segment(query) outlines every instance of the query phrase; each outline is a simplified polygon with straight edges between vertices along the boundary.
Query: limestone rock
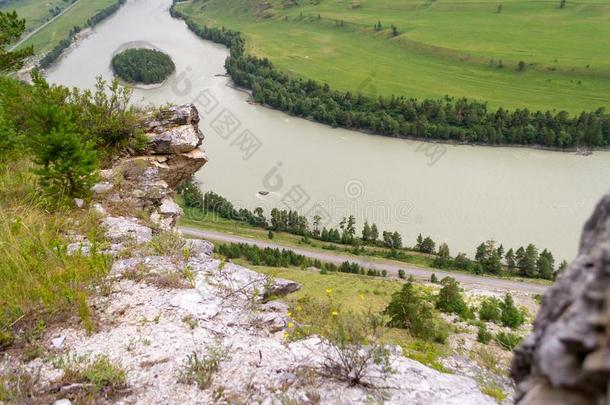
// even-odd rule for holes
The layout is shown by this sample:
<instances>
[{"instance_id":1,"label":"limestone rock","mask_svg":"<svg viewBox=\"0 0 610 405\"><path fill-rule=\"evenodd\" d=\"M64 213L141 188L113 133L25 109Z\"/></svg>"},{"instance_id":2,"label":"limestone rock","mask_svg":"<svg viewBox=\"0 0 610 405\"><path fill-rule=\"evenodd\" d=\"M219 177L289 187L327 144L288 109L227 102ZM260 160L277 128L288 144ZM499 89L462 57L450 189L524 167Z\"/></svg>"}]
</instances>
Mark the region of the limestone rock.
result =
<instances>
[{"instance_id":1,"label":"limestone rock","mask_svg":"<svg viewBox=\"0 0 610 405\"><path fill-rule=\"evenodd\" d=\"M94 185L91 190L92 190L94 194L104 194L112 190L113 186L111 183L107 182L102 182Z\"/></svg>"},{"instance_id":2,"label":"limestone rock","mask_svg":"<svg viewBox=\"0 0 610 405\"><path fill-rule=\"evenodd\" d=\"M214 246L211 242L199 239L191 239L186 241L186 245L190 251L190 255L199 258L208 258L212 254L214 250Z\"/></svg>"},{"instance_id":3,"label":"limestone rock","mask_svg":"<svg viewBox=\"0 0 610 405\"><path fill-rule=\"evenodd\" d=\"M277 296L282 296L300 289L301 285L293 281L277 278L271 278L233 263L226 263L220 269L220 262L216 260L211 262L208 268L209 278L214 283L224 288L232 295L237 294L250 297L255 293L262 297Z\"/></svg>"},{"instance_id":4,"label":"limestone rock","mask_svg":"<svg viewBox=\"0 0 610 405\"><path fill-rule=\"evenodd\" d=\"M186 105L176 106L161 110L152 112L144 121L142 125L146 132L150 132L161 133L172 127L186 125L191 125L196 126L200 121L198 112L196 108L193 104L184 104Z\"/></svg>"},{"instance_id":5,"label":"limestone rock","mask_svg":"<svg viewBox=\"0 0 610 405\"><path fill-rule=\"evenodd\" d=\"M183 153L188 152L196 148L201 143L201 137L198 131L191 125L184 125L170 129L160 134L152 133L148 135L150 139L150 146L153 153L158 154Z\"/></svg>"},{"instance_id":6,"label":"limestone rock","mask_svg":"<svg viewBox=\"0 0 610 405\"><path fill-rule=\"evenodd\" d=\"M139 244L149 242L152 238L152 229L140 224L134 219L119 217L107 217L103 219L102 223L106 230L106 235L112 242L119 243L131 240Z\"/></svg>"},{"instance_id":7,"label":"limestone rock","mask_svg":"<svg viewBox=\"0 0 610 405\"><path fill-rule=\"evenodd\" d=\"M511 373L517 384L517 401L522 404L555 403L558 398L560 403L596 404L608 401L608 394L610 386L610 365L606 356L610 340L610 194L606 194L598 204L593 214L584 226L578 255L556 282L546 293L534 324L534 330L515 351Z\"/></svg>"}]
</instances>

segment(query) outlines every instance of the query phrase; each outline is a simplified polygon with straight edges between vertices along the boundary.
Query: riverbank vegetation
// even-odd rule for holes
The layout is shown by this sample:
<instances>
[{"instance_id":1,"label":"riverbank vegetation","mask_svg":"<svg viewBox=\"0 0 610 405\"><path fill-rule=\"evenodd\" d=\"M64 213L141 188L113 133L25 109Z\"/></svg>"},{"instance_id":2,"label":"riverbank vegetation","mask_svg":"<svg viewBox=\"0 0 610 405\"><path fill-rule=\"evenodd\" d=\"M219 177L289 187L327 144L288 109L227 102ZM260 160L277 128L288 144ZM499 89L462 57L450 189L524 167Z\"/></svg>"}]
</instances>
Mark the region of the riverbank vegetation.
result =
<instances>
[{"instance_id":1,"label":"riverbank vegetation","mask_svg":"<svg viewBox=\"0 0 610 405\"><path fill-rule=\"evenodd\" d=\"M123 80L130 83L137 83L150 84L161 83L175 71L175 65L171 58L166 54L160 51L152 49L137 49L128 49L114 56L112 60L112 66L116 75Z\"/></svg>"},{"instance_id":2,"label":"riverbank vegetation","mask_svg":"<svg viewBox=\"0 0 610 405\"><path fill-rule=\"evenodd\" d=\"M320 226L321 217L316 216L310 220L296 211L272 209L268 219L260 206L253 211L243 208L237 210L229 200L213 192L202 193L194 182L187 182L179 191L186 209L186 218L196 221L207 213L250 226L270 231L275 239L276 233L283 232L299 236L303 243L311 245L311 240L326 242L322 248L342 250L355 255L381 257L427 267L503 277L519 277L537 279L553 280L568 265L565 261L557 265L551 252L546 249L540 250L532 244L514 249L505 249L503 245L491 240L481 243L477 248L474 259L469 258L463 252L451 257L450 248L446 243L437 244L432 238L420 234L412 246L405 246L399 231L380 231L376 224L365 222L358 235L356 218L352 216L343 219L337 228Z\"/></svg>"},{"instance_id":3,"label":"riverbank vegetation","mask_svg":"<svg viewBox=\"0 0 610 405\"><path fill-rule=\"evenodd\" d=\"M202 38L224 44L230 48L231 55L226 62L227 71L237 85L252 90L253 100L285 112L333 126L359 130L395 137L428 139L462 143L534 145L561 149L582 147L593 148L604 148L610 145L610 116L601 108L596 108L576 114L567 112L561 107L545 111L523 107L508 110L504 104L493 109L484 101L463 98L464 92L457 89L452 96L424 97L416 100L412 94L396 92L375 96L368 95L356 86L343 90L332 90L327 81L316 81L317 74L305 77L287 73L278 68L266 57L260 57L246 51L246 41L242 34L222 27L210 27L201 22L206 20L196 6L202 2L194 1L183 4L173 4L171 11L173 16L183 18L190 29ZM206 13L214 10L215 1L206 2ZM397 49L385 55L378 55L384 60L390 55L401 54ZM295 17L291 14L282 19L282 24L287 24ZM351 66L357 64L358 57L348 59ZM375 60L368 52L374 52L374 45L367 53L367 60ZM281 24L276 18L271 18L274 24ZM335 58L331 58L329 63L336 64ZM368 82L367 77L362 77L363 83ZM515 80L524 82L522 77ZM344 35L357 35L351 32ZM298 26L304 24L303 18Z\"/></svg>"}]
</instances>

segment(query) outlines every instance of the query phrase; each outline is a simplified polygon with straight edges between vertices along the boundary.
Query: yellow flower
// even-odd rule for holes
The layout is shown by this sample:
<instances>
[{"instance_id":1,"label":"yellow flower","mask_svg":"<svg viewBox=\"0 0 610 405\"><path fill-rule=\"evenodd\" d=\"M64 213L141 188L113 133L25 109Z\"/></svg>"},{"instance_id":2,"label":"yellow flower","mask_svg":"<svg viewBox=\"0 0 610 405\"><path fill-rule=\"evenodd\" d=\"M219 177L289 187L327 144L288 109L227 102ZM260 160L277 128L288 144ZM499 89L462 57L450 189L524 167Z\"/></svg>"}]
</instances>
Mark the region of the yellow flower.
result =
<instances>
[{"instance_id":1,"label":"yellow flower","mask_svg":"<svg viewBox=\"0 0 610 405\"><path fill-rule=\"evenodd\" d=\"M294 327L294 324L291 322L288 323L288 328L290 328Z\"/></svg>"},{"instance_id":2,"label":"yellow flower","mask_svg":"<svg viewBox=\"0 0 610 405\"><path fill-rule=\"evenodd\" d=\"M291 317L292 315L291 311L290 313L289 311L287 314L288 317Z\"/></svg>"},{"instance_id":3,"label":"yellow flower","mask_svg":"<svg viewBox=\"0 0 610 405\"><path fill-rule=\"evenodd\" d=\"M359 294L359 296L360 300L364 301L365 298L363 294Z\"/></svg>"},{"instance_id":4,"label":"yellow flower","mask_svg":"<svg viewBox=\"0 0 610 405\"><path fill-rule=\"evenodd\" d=\"M289 335L289 333L287 332L284 333L284 338L287 339L288 339Z\"/></svg>"},{"instance_id":5,"label":"yellow flower","mask_svg":"<svg viewBox=\"0 0 610 405\"><path fill-rule=\"evenodd\" d=\"M332 288L327 288L326 291L326 293L330 295L331 293L332 295L332 290L333 292Z\"/></svg>"},{"instance_id":6,"label":"yellow flower","mask_svg":"<svg viewBox=\"0 0 610 405\"><path fill-rule=\"evenodd\" d=\"M338 315L338 311L332 311L332 315L335 316L337 316Z\"/></svg>"}]
</instances>

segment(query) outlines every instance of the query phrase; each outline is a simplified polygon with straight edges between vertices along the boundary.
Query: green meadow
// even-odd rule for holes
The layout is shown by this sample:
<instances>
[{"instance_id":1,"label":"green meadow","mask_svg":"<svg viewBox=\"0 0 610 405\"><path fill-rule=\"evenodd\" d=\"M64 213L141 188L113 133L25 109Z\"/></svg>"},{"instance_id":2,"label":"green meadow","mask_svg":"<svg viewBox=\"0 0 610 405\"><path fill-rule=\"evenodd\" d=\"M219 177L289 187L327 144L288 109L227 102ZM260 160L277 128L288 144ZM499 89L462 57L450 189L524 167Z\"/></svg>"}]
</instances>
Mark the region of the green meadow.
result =
<instances>
[{"instance_id":1,"label":"green meadow","mask_svg":"<svg viewBox=\"0 0 610 405\"><path fill-rule=\"evenodd\" d=\"M70 4L64 0L45 0L41 6L40 0L12 0L0 6L0 11L9 11L16 10L21 18L26 19L26 27L28 31L30 31L40 26L53 17L52 10L58 7L63 10Z\"/></svg>"},{"instance_id":2,"label":"green meadow","mask_svg":"<svg viewBox=\"0 0 610 405\"><path fill-rule=\"evenodd\" d=\"M78 4L47 26L26 41L20 46L28 46L33 45L36 54L43 54L53 49L59 42L67 37L71 29L75 26L84 27L88 19L103 9L111 5L116 3L116 0L81 0ZM41 7L39 1L33 0L21 0L12 3L5 7L7 9L13 9L17 11L21 18L28 20L34 20L41 13L48 13L49 6ZM58 1L52 0L46 4L64 3L62 1ZM34 6L37 5L38 9Z\"/></svg>"},{"instance_id":3,"label":"green meadow","mask_svg":"<svg viewBox=\"0 0 610 405\"><path fill-rule=\"evenodd\" d=\"M561 9L559 0L540 1L520 0L322 0L318 1L244 0L188 0L177 4L178 9L200 23L242 31L247 36L249 53L267 57L284 72L325 82L337 89L355 91L371 95L400 95L417 98L468 97L486 101L493 107L567 110L574 113L610 106L610 61L605 50L610 49L610 3L602 0L575 1L567 0L565 8Z\"/></svg>"}]
</instances>

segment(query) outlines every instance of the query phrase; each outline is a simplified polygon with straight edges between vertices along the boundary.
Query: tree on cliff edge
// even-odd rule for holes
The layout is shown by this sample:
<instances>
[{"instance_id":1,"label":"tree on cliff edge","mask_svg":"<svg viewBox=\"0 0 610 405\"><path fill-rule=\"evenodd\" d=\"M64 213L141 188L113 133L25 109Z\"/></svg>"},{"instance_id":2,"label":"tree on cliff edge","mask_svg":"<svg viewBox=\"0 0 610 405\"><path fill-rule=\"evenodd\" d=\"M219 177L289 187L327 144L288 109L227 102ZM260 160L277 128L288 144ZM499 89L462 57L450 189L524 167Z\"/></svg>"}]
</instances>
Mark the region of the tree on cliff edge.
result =
<instances>
[{"instance_id":1,"label":"tree on cliff edge","mask_svg":"<svg viewBox=\"0 0 610 405\"><path fill-rule=\"evenodd\" d=\"M31 46L12 52L6 50L6 47L20 38L25 29L25 19L19 19L17 13L14 11L9 13L0 12L0 72L4 73L16 70L23 66L23 62L25 59L33 54L33 47Z\"/></svg>"}]
</instances>

